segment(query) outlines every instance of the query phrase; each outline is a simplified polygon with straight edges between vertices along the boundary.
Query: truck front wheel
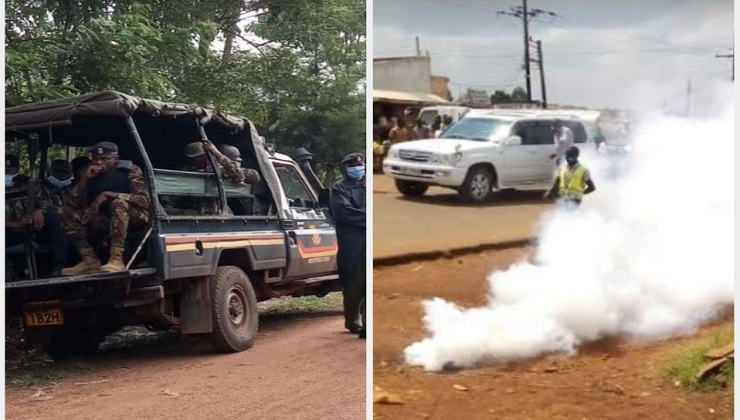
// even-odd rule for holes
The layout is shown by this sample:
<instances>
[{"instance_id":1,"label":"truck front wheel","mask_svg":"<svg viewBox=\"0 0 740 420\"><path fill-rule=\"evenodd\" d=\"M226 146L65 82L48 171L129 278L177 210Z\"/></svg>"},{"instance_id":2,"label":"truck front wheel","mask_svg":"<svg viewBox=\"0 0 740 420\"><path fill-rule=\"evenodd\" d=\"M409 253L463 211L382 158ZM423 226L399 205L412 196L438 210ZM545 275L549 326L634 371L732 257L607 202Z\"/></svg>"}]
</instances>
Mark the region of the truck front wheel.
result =
<instances>
[{"instance_id":1,"label":"truck front wheel","mask_svg":"<svg viewBox=\"0 0 740 420\"><path fill-rule=\"evenodd\" d=\"M215 275L211 278L210 293L213 327L213 331L210 335L210 341L216 350L223 352L241 352L253 346L258 330L258 311L256 295L248 276L239 268L232 266L217 267Z\"/></svg>"},{"instance_id":2,"label":"truck front wheel","mask_svg":"<svg viewBox=\"0 0 740 420\"><path fill-rule=\"evenodd\" d=\"M491 170L484 166L472 167L468 173L460 190L460 192L467 201L476 204L481 204L486 202L490 197L492 193L494 185L494 176Z\"/></svg>"},{"instance_id":3,"label":"truck front wheel","mask_svg":"<svg viewBox=\"0 0 740 420\"><path fill-rule=\"evenodd\" d=\"M395 182L397 190L406 196L410 196L414 197L421 196L429 189L429 185L425 183L411 181L397 180Z\"/></svg>"}]
</instances>

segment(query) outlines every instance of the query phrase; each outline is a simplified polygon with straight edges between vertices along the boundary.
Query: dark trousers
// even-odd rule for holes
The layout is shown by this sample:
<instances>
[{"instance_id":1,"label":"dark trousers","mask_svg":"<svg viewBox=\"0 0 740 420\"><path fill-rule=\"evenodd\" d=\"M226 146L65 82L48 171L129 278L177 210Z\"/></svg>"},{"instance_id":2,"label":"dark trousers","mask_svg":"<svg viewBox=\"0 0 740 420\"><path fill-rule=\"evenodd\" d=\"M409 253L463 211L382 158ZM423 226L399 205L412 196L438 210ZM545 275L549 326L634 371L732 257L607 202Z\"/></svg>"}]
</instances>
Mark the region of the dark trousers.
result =
<instances>
[{"instance_id":1,"label":"dark trousers","mask_svg":"<svg viewBox=\"0 0 740 420\"><path fill-rule=\"evenodd\" d=\"M366 293L366 255L364 251L357 259L352 270L348 270L352 274L350 278L343 280L343 300L345 323L346 326L358 325L358 318L362 317L362 328L365 327L364 301Z\"/></svg>"},{"instance_id":2,"label":"dark trousers","mask_svg":"<svg viewBox=\"0 0 740 420\"><path fill-rule=\"evenodd\" d=\"M53 211L46 211L44 214L44 226L39 230L35 232L34 241L40 245L50 247L51 259L53 265L64 265L67 263L70 243L66 234L64 231L60 215ZM11 230L6 230L6 248L22 244L24 243L26 235L25 231Z\"/></svg>"}]
</instances>

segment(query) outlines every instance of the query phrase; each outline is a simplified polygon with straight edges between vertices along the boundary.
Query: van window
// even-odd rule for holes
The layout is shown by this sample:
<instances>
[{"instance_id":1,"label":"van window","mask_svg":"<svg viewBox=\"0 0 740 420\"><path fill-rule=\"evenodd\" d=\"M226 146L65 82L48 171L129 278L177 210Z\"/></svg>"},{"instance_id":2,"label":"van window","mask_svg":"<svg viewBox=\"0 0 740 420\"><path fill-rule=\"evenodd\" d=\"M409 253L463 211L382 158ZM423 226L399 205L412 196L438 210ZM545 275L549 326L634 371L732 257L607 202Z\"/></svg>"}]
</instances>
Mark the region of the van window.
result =
<instances>
[{"instance_id":1,"label":"van window","mask_svg":"<svg viewBox=\"0 0 740 420\"><path fill-rule=\"evenodd\" d=\"M551 126L547 121L522 121L517 123L514 129L514 134L522 138L522 145L553 145L554 141Z\"/></svg>"}]
</instances>

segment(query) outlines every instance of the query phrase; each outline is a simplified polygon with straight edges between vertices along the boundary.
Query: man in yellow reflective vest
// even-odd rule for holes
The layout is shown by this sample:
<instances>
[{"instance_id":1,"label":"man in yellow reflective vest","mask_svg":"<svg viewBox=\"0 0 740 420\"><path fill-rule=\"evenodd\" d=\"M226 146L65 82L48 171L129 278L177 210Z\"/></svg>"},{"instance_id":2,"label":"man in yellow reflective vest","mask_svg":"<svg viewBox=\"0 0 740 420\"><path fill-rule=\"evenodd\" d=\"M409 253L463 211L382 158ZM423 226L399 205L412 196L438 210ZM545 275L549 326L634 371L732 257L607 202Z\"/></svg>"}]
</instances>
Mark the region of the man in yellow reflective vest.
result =
<instances>
[{"instance_id":1,"label":"man in yellow reflective vest","mask_svg":"<svg viewBox=\"0 0 740 420\"><path fill-rule=\"evenodd\" d=\"M594 183L587 168L578 161L579 151L578 147L572 146L565 152L565 159L566 163L562 166L550 189L545 193L545 199L551 199L557 197L565 205L577 207L581 203L583 196L596 190Z\"/></svg>"}]
</instances>

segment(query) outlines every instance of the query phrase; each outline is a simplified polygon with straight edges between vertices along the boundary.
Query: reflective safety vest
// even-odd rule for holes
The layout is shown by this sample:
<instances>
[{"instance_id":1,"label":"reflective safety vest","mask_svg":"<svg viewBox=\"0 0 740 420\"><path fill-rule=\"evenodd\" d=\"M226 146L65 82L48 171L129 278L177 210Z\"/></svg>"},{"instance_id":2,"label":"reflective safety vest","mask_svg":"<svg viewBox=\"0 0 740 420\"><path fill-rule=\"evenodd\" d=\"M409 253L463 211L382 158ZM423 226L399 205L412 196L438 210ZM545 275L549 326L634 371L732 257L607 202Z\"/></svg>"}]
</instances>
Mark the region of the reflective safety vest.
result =
<instances>
[{"instance_id":1,"label":"reflective safety vest","mask_svg":"<svg viewBox=\"0 0 740 420\"><path fill-rule=\"evenodd\" d=\"M574 168L570 168L567 164L562 167L560 174L559 193L562 198L579 200L583 197L586 187L585 176L587 172L587 168L579 163Z\"/></svg>"}]
</instances>

